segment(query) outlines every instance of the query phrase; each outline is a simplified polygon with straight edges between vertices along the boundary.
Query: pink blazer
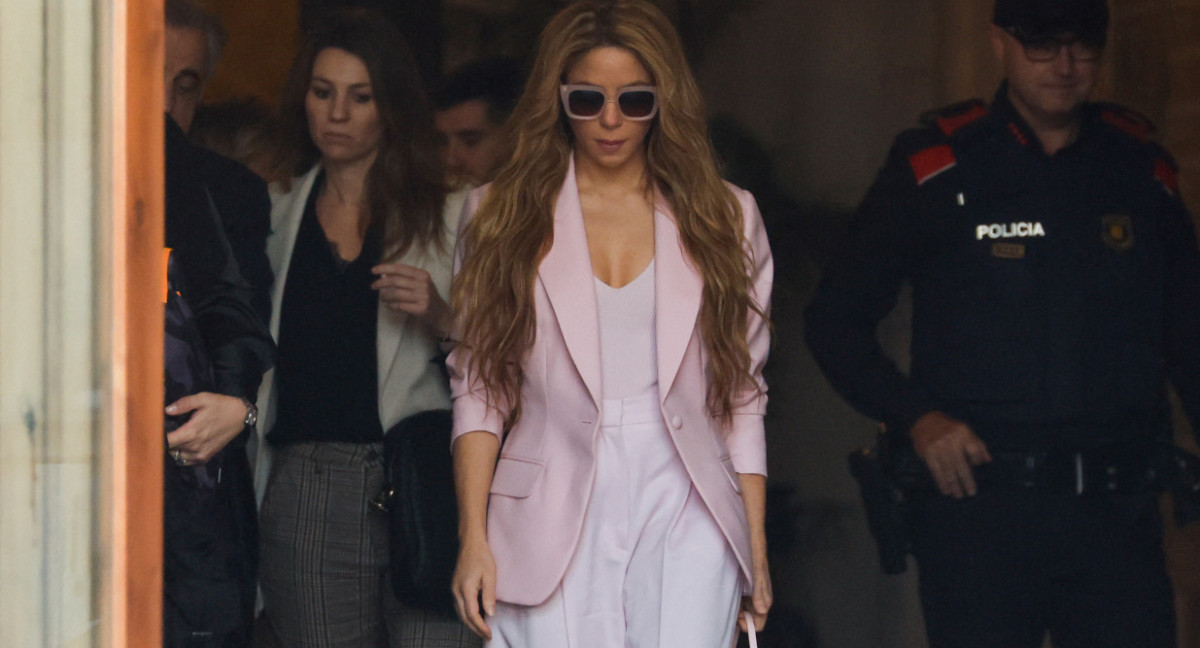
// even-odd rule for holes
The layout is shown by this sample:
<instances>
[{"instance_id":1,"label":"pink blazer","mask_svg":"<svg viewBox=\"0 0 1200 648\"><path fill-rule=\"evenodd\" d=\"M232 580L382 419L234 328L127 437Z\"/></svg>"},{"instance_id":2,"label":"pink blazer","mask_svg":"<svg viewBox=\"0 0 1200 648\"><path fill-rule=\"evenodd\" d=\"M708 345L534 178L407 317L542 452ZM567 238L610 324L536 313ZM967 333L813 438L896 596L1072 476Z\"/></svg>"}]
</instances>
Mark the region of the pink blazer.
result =
<instances>
[{"instance_id":1,"label":"pink blazer","mask_svg":"<svg viewBox=\"0 0 1200 648\"><path fill-rule=\"evenodd\" d=\"M602 401L598 314L594 283L573 163L556 202L553 245L539 267L535 288L536 338L525 357L521 420L504 436L502 406L486 401L477 383L465 371L467 350L460 345L449 357L454 415L454 438L479 429L504 437L491 488L487 524L488 542L497 563L497 599L511 603L535 606L548 598L561 581L578 541L595 474L595 444L599 428L599 405ZM749 583L750 579L750 544L737 473L766 474L763 416L767 401L761 371L770 345L766 322L751 313L748 334L753 374L763 391L742 394L730 427L723 429L706 412L705 355L697 322L703 282L684 252L669 208L659 199L655 215L655 294L658 379L663 420L694 484L733 549ZM750 193L731 186L745 216L745 237L752 255L754 297L766 313L774 275L770 250L756 203ZM474 191L463 212L469 219L487 187Z\"/></svg>"}]
</instances>

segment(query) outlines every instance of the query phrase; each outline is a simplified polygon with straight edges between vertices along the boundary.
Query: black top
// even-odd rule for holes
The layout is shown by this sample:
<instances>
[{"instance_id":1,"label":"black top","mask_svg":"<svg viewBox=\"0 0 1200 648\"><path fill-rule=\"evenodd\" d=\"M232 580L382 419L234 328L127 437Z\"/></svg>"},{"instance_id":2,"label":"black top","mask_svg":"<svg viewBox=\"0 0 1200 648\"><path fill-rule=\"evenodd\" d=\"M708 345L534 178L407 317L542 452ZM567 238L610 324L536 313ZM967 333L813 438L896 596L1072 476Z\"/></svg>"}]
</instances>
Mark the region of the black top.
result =
<instances>
[{"instance_id":1,"label":"black top","mask_svg":"<svg viewBox=\"0 0 1200 648\"><path fill-rule=\"evenodd\" d=\"M273 445L311 440L360 443L381 442L383 433L378 411L376 342L378 295L370 286L376 278L369 270L380 261L380 238L377 228L368 229L360 256L348 262L337 255L316 217L316 199L324 186L323 172L308 198L292 254L281 308L279 338L279 358L275 375L278 397L276 424L266 437Z\"/></svg>"},{"instance_id":2,"label":"black top","mask_svg":"<svg viewBox=\"0 0 1200 648\"><path fill-rule=\"evenodd\" d=\"M1171 378L1193 423L1200 423L1200 257L1190 216L1176 194L1172 164L1164 151L1144 138L1144 125L1116 106L1085 105L1077 141L1050 157L1011 104L1002 85L989 111L978 105L973 116L961 105L927 127L902 133L855 216L841 253L832 261L806 314L808 343L834 388L865 414L906 430L923 414L936 409L967 422L992 449L1030 450L1094 444L1163 418L1165 378ZM876 324L892 309L904 279L914 286L911 376L904 376L884 354L875 338Z\"/></svg>"}]
</instances>

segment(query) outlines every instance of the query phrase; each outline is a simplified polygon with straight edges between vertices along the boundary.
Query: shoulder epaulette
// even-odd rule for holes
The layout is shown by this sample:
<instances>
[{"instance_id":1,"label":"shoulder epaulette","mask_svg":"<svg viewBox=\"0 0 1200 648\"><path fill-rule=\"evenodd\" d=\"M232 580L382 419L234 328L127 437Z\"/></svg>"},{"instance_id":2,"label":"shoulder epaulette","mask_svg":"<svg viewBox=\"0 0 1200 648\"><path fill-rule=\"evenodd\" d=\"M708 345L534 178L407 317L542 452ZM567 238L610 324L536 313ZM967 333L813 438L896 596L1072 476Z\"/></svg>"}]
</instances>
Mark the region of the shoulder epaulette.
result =
<instances>
[{"instance_id":1,"label":"shoulder epaulette","mask_svg":"<svg viewBox=\"0 0 1200 648\"><path fill-rule=\"evenodd\" d=\"M938 175L956 166L957 162L952 148L947 144L939 144L919 150L909 155L908 160L913 172L918 186L922 185Z\"/></svg>"},{"instance_id":2,"label":"shoulder epaulette","mask_svg":"<svg viewBox=\"0 0 1200 648\"><path fill-rule=\"evenodd\" d=\"M926 126L934 126L947 136L951 136L965 126L978 120L987 115L988 110L985 103L980 99L971 99L923 113L920 119L922 124Z\"/></svg>"},{"instance_id":3,"label":"shoulder epaulette","mask_svg":"<svg viewBox=\"0 0 1200 648\"><path fill-rule=\"evenodd\" d=\"M1109 103L1098 104L1100 118L1104 123L1150 147L1154 158L1153 175L1169 195L1174 196L1178 195L1178 177L1179 167L1168 151L1151 138L1156 129L1151 120L1141 113L1117 104Z\"/></svg>"},{"instance_id":4,"label":"shoulder epaulette","mask_svg":"<svg viewBox=\"0 0 1200 648\"><path fill-rule=\"evenodd\" d=\"M918 186L954 167L957 163L953 149L946 141L964 127L986 116L988 112L983 100L973 99L923 113L920 119L923 125L936 129L944 138L943 142L922 148L911 154L908 159Z\"/></svg>"},{"instance_id":5,"label":"shoulder epaulette","mask_svg":"<svg viewBox=\"0 0 1200 648\"><path fill-rule=\"evenodd\" d=\"M1107 103L1098 104L1101 120L1107 124L1128 135L1142 142L1148 141L1150 136L1155 130L1153 123L1145 116L1140 113L1117 104Z\"/></svg>"}]
</instances>

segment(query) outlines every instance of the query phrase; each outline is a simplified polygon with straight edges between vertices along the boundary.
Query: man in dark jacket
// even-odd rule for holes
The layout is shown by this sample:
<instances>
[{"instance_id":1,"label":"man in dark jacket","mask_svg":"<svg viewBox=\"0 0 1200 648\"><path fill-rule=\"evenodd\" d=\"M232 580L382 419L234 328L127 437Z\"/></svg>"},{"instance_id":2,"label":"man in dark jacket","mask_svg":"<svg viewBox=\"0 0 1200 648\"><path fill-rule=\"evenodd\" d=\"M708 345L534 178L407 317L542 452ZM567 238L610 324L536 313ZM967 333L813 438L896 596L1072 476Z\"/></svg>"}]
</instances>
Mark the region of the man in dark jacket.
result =
<instances>
[{"instance_id":1,"label":"man in dark jacket","mask_svg":"<svg viewBox=\"0 0 1200 648\"><path fill-rule=\"evenodd\" d=\"M255 501L245 444L258 414L253 402L264 372L271 367L275 344L250 304L251 289L240 276L207 187L197 172L195 152L178 126L166 116L166 245L168 249L168 291L166 296L165 377L164 578L164 646L171 648L235 648L249 646L255 599L257 566L257 523Z\"/></svg>"}]
</instances>

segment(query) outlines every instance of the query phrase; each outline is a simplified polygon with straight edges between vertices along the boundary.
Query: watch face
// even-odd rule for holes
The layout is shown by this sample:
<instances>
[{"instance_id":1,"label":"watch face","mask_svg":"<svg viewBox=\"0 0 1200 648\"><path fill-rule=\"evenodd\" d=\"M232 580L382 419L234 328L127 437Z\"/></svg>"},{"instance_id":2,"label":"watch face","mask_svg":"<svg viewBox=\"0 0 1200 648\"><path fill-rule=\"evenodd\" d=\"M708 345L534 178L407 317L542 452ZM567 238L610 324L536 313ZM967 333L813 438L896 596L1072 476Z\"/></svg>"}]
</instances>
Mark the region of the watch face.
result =
<instances>
[{"instance_id":1,"label":"watch face","mask_svg":"<svg viewBox=\"0 0 1200 648\"><path fill-rule=\"evenodd\" d=\"M248 401L245 401L247 406L247 413L244 422L244 426L252 426L256 424L257 420L257 410L256 406Z\"/></svg>"}]
</instances>

